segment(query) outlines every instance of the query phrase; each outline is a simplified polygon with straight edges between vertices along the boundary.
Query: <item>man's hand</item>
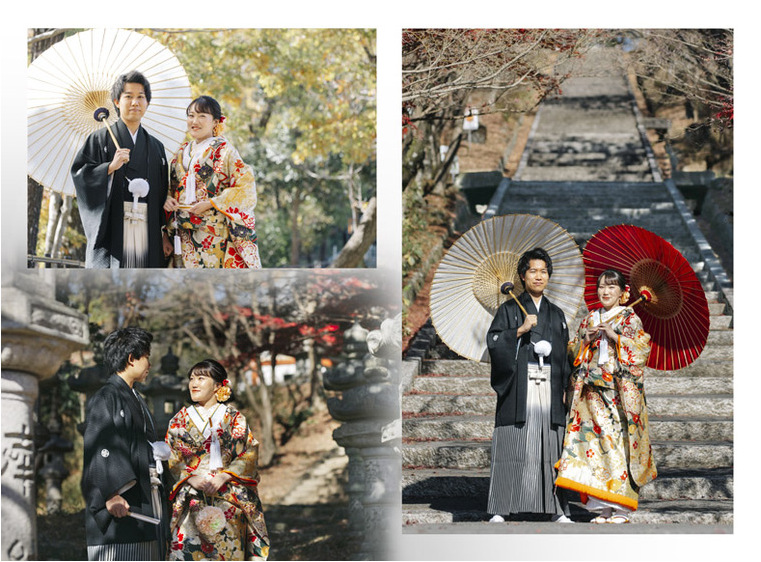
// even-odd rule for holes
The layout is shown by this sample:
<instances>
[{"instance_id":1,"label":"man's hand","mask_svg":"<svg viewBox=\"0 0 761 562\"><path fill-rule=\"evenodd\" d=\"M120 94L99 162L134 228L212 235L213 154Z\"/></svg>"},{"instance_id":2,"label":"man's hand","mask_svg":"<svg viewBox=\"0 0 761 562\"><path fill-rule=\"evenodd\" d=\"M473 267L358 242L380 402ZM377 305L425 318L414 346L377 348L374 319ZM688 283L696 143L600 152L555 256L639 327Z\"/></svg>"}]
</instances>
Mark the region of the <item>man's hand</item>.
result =
<instances>
[{"instance_id":1,"label":"man's hand","mask_svg":"<svg viewBox=\"0 0 761 562\"><path fill-rule=\"evenodd\" d=\"M164 257L168 257L173 254L174 248L172 243L169 238L168 233L164 232L162 237L162 241Z\"/></svg>"},{"instance_id":2,"label":"man's hand","mask_svg":"<svg viewBox=\"0 0 761 562\"><path fill-rule=\"evenodd\" d=\"M525 319L522 325L518 328L517 332L517 336L520 337L531 330L538 323L538 319L537 315L533 314L528 314Z\"/></svg>"},{"instance_id":3,"label":"man's hand","mask_svg":"<svg viewBox=\"0 0 761 562\"><path fill-rule=\"evenodd\" d=\"M116 151L113 159L108 167L108 175L112 174L123 166L130 161L130 149L121 148Z\"/></svg>"},{"instance_id":4,"label":"man's hand","mask_svg":"<svg viewBox=\"0 0 761 562\"><path fill-rule=\"evenodd\" d=\"M106 508L109 513L113 516L117 518L121 518L127 516L129 511L130 507L128 503L121 495L116 495L106 501Z\"/></svg>"}]
</instances>

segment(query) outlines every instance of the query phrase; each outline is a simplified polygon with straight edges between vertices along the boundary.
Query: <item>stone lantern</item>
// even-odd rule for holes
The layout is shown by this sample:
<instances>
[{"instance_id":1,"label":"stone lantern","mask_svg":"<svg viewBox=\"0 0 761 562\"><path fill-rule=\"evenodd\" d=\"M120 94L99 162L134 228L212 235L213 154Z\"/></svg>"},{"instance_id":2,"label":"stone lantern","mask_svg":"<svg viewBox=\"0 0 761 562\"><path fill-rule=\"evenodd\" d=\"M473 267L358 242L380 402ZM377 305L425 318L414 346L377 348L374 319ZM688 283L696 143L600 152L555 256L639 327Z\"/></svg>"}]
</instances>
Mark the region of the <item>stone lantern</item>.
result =
<instances>
[{"instance_id":1,"label":"stone lantern","mask_svg":"<svg viewBox=\"0 0 761 562\"><path fill-rule=\"evenodd\" d=\"M170 350L160 359L160 370L158 374L153 374L151 382L147 386L140 385L139 391L146 396L155 421L157 438L161 439L166 433L170 420L182 407L188 399L187 380L178 374L179 364L179 358Z\"/></svg>"},{"instance_id":2,"label":"stone lantern","mask_svg":"<svg viewBox=\"0 0 761 562\"><path fill-rule=\"evenodd\" d=\"M354 531L359 533L363 540L359 555L361 559L388 559L387 551L400 524L401 438L399 377L401 353L401 315L382 323L380 329L368 332L356 324L344 334L345 354L324 377L325 389L341 392L341 397L328 398L328 408L333 418L344 423L333 432L334 440L345 449L350 461L348 465L350 509Z\"/></svg>"},{"instance_id":3,"label":"stone lantern","mask_svg":"<svg viewBox=\"0 0 761 562\"><path fill-rule=\"evenodd\" d=\"M2 280L2 535L2 560L37 560L36 522L34 404L39 392L39 382L54 375L62 363L74 352L86 346L89 341L87 317L55 300L55 290L53 279L43 273L14 270L4 254Z\"/></svg>"}]
</instances>

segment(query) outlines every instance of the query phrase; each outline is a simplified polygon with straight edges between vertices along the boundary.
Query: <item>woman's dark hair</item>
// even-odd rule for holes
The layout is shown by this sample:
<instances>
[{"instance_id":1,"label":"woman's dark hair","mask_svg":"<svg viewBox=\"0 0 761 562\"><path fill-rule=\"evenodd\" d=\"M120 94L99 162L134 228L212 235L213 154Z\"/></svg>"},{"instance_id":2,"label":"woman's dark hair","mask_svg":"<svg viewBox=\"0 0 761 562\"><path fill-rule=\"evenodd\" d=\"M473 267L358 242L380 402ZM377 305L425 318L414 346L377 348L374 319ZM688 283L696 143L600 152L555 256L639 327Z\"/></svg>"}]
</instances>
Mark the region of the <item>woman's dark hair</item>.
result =
<instances>
[{"instance_id":1,"label":"woman's dark hair","mask_svg":"<svg viewBox=\"0 0 761 562\"><path fill-rule=\"evenodd\" d=\"M103 349L103 353L104 362L110 373L119 373L123 371L127 368L130 358L137 360L150 355L151 350L152 334L141 328L135 327L129 327L112 332L105 338Z\"/></svg>"},{"instance_id":2,"label":"woman's dark hair","mask_svg":"<svg viewBox=\"0 0 761 562\"><path fill-rule=\"evenodd\" d=\"M217 383L221 384L228 378L226 370L219 362L213 359L205 359L192 366L187 375L189 379L194 374L198 376L209 376ZM230 398L227 402L231 402L235 400L235 396L232 392L232 388L228 381L228 386L232 393Z\"/></svg>"},{"instance_id":3,"label":"woman's dark hair","mask_svg":"<svg viewBox=\"0 0 761 562\"><path fill-rule=\"evenodd\" d=\"M111 91L111 100L119 100L123 92L126 83L136 83L142 85L148 104L151 102L151 89L150 84L143 74L135 70L119 76L113 85ZM119 115L119 107L115 104L117 115Z\"/></svg>"},{"instance_id":4,"label":"woman's dark hair","mask_svg":"<svg viewBox=\"0 0 761 562\"><path fill-rule=\"evenodd\" d=\"M553 269L552 268L552 261L548 253L542 247L537 247L523 253L520 258L517 265L517 271L522 284L525 289L525 284L523 277L529 268L531 260L541 260L545 263L549 276L551 277Z\"/></svg>"},{"instance_id":5,"label":"woman's dark hair","mask_svg":"<svg viewBox=\"0 0 761 562\"><path fill-rule=\"evenodd\" d=\"M606 282L606 284L613 283L617 284L623 291L626 287L626 281L624 275L619 271L615 269L607 269L601 273L598 277L597 284L598 289L602 281Z\"/></svg>"},{"instance_id":6,"label":"woman's dark hair","mask_svg":"<svg viewBox=\"0 0 761 562\"><path fill-rule=\"evenodd\" d=\"M216 120L220 121L222 118L222 112L220 104L215 99L210 96L202 95L191 102L186 109L187 114L191 109L195 107L195 110L200 113L208 113Z\"/></svg>"}]
</instances>

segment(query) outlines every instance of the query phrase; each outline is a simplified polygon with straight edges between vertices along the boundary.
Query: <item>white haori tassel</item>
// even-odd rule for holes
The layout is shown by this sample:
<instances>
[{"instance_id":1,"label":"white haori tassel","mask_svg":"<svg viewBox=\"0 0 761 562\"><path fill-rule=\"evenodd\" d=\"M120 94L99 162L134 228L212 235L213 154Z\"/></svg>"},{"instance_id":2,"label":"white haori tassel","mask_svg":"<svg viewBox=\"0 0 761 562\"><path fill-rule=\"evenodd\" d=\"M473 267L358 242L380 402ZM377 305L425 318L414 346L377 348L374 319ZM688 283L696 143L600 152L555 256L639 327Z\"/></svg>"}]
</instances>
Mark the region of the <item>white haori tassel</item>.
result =
<instances>
[{"instance_id":1,"label":"white haori tassel","mask_svg":"<svg viewBox=\"0 0 761 562\"><path fill-rule=\"evenodd\" d=\"M128 188L133 197L132 203L125 202L124 225L124 238L123 243L125 267L145 267L148 245L147 203L139 203L139 199L146 196L149 192L150 188L148 181L140 177L129 181Z\"/></svg>"},{"instance_id":2,"label":"white haori tassel","mask_svg":"<svg viewBox=\"0 0 761 562\"><path fill-rule=\"evenodd\" d=\"M602 322L607 322L618 314L624 307L620 306L616 306L601 314L600 310L594 311L592 315L592 326L598 325ZM598 365L603 365L609 361L609 343L607 335L603 333L599 338L599 349Z\"/></svg>"},{"instance_id":3,"label":"white haori tassel","mask_svg":"<svg viewBox=\"0 0 761 562\"><path fill-rule=\"evenodd\" d=\"M171 456L171 447L164 441L156 441L152 442L149 442L152 448L154 460L156 464L156 471L160 476L163 472L163 468L162 461L168 461Z\"/></svg>"},{"instance_id":4,"label":"white haori tassel","mask_svg":"<svg viewBox=\"0 0 761 562\"><path fill-rule=\"evenodd\" d=\"M543 362L544 358L549 356L552 352L552 348L551 343L545 340L541 340L534 344L534 350L538 357L539 361L539 365L540 369L543 369Z\"/></svg>"},{"instance_id":5,"label":"white haori tassel","mask_svg":"<svg viewBox=\"0 0 761 562\"><path fill-rule=\"evenodd\" d=\"M221 450L217 431L219 426L211 426L211 433L210 455L209 470L211 471L215 471L223 467L222 463Z\"/></svg>"}]
</instances>

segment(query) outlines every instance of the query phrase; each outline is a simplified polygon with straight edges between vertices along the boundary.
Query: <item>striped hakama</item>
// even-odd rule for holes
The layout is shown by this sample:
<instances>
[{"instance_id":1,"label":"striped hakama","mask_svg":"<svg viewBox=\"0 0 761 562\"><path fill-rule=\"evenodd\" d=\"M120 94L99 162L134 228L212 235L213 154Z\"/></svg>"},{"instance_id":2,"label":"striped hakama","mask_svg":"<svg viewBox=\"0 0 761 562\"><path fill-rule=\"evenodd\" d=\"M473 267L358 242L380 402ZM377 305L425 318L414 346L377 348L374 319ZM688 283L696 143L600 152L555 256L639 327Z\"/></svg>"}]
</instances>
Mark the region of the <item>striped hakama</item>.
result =
<instances>
[{"instance_id":1,"label":"striped hakama","mask_svg":"<svg viewBox=\"0 0 761 562\"><path fill-rule=\"evenodd\" d=\"M530 513L567 514L567 506L561 504L555 494L555 472L554 465L560 457L565 430L563 426L552 427L550 419L551 392L550 377L551 367L546 363L542 369L535 363L528 363L529 383L528 387L526 420L525 424L500 426L494 428L491 451L491 475L487 511L491 514Z\"/></svg>"},{"instance_id":2,"label":"striped hakama","mask_svg":"<svg viewBox=\"0 0 761 562\"><path fill-rule=\"evenodd\" d=\"M125 561L132 560L139 561L158 560L162 559L157 541L144 541L146 542L96 545L87 545L88 556L88 560L115 561Z\"/></svg>"}]
</instances>

